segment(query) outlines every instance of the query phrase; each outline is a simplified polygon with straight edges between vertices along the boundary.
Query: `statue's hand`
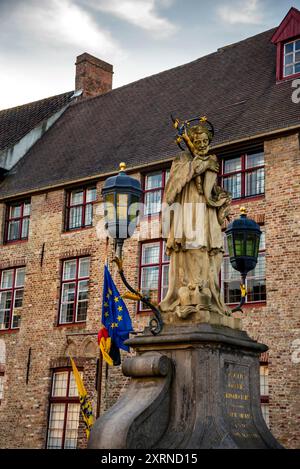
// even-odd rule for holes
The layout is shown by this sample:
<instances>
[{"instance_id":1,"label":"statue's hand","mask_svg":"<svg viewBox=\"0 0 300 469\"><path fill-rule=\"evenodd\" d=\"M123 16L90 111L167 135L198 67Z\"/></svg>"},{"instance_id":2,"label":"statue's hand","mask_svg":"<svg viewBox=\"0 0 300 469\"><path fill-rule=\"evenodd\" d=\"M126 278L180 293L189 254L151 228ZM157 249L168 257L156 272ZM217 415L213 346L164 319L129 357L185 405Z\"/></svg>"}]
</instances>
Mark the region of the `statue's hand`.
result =
<instances>
[{"instance_id":1,"label":"statue's hand","mask_svg":"<svg viewBox=\"0 0 300 469\"><path fill-rule=\"evenodd\" d=\"M196 157L192 160L193 167L195 174L199 174L203 173L204 169L204 165L202 160Z\"/></svg>"},{"instance_id":2,"label":"statue's hand","mask_svg":"<svg viewBox=\"0 0 300 469\"><path fill-rule=\"evenodd\" d=\"M213 171L218 173L219 171L219 163L217 161L210 159L212 160L209 160L208 168Z\"/></svg>"}]
</instances>

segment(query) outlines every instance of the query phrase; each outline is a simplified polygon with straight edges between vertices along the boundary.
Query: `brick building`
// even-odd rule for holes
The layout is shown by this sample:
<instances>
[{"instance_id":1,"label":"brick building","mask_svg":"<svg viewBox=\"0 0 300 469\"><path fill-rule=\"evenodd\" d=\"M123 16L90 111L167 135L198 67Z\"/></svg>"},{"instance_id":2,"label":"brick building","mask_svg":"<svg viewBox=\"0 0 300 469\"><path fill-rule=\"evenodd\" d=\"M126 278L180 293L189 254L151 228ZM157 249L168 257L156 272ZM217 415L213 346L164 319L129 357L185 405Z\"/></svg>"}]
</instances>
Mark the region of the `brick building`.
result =
<instances>
[{"instance_id":1,"label":"brick building","mask_svg":"<svg viewBox=\"0 0 300 469\"><path fill-rule=\"evenodd\" d=\"M117 171L120 161L126 161L129 172L143 183L145 209L135 236L124 246L124 268L132 284L148 291L154 300L160 300L166 292L168 265L159 231L160 202L171 162L176 153L169 113L181 118L206 114L216 127L212 150L219 156L222 184L233 194L232 217L237 216L240 205L245 205L250 216L260 224L264 233L256 269L249 274L247 303L244 309L244 327L252 337L269 345L269 351L261 359L261 387L263 411L273 433L283 445L292 449L300 446L300 350L300 302L295 286L300 278L300 218L298 208L300 201L300 151L299 147L300 109L292 95L294 78L300 77L300 11L291 9L279 27L226 47L193 62L112 90L112 66L84 53L77 58L76 91L0 112L0 387L0 447L29 448L85 447L86 442L68 356L73 355L81 371L97 416L111 406L127 385L119 367L109 368L101 363L96 338L99 329L104 259L112 257L112 245L103 232L103 209L101 190L105 178ZM221 280L226 302L233 305L239 301L239 280L225 255ZM133 302L127 301L136 330L142 330L149 320L149 313ZM124 290L115 274L120 291Z\"/></svg>"}]
</instances>

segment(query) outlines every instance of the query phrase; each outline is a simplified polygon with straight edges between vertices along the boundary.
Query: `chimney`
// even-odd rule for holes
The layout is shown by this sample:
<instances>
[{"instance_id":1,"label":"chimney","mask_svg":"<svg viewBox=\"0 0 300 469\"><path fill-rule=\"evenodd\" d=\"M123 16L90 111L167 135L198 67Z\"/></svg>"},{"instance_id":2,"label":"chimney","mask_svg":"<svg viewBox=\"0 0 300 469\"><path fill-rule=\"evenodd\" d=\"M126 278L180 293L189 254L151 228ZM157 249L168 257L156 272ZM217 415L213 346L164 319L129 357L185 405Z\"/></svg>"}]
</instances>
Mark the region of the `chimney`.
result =
<instances>
[{"instance_id":1,"label":"chimney","mask_svg":"<svg viewBox=\"0 0 300 469\"><path fill-rule=\"evenodd\" d=\"M83 89L82 97L86 97L95 96L106 93L112 89L112 84L113 66L87 53L83 53L77 57L75 66L76 65L75 90Z\"/></svg>"}]
</instances>

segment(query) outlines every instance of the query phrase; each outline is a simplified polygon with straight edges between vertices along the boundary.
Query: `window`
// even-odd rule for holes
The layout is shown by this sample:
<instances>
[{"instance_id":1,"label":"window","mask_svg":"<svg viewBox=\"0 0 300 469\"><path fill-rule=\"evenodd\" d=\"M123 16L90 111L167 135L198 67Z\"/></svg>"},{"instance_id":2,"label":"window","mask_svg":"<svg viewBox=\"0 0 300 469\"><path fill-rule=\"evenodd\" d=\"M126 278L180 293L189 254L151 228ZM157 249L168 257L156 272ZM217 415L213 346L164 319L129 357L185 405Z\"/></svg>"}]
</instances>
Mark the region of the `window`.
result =
<instances>
[{"instance_id":1,"label":"window","mask_svg":"<svg viewBox=\"0 0 300 469\"><path fill-rule=\"evenodd\" d=\"M0 273L0 330L14 329L19 328L20 322L20 309L23 303L24 284L25 274L25 267L20 268L15 268L3 270Z\"/></svg>"},{"instance_id":2,"label":"window","mask_svg":"<svg viewBox=\"0 0 300 469\"><path fill-rule=\"evenodd\" d=\"M284 44L284 51L283 72L283 77L285 77L299 73L300 73L300 39Z\"/></svg>"},{"instance_id":3,"label":"window","mask_svg":"<svg viewBox=\"0 0 300 469\"><path fill-rule=\"evenodd\" d=\"M96 200L96 187L92 187L88 188L81 188L76 190L70 191L67 195L66 220L66 230L80 229L85 227L92 226L93 216L93 205Z\"/></svg>"},{"instance_id":4,"label":"window","mask_svg":"<svg viewBox=\"0 0 300 469\"><path fill-rule=\"evenodd\" d=\"M166 295L168 287L169 258L165 253L165 242L161 240L156 242L149 242L142 244L141 255L140 280L140 287L143 293L149 296L150 300L156 303L160 302ZM141 303L140 310L145 310L148 308Z\"/></svg>"},{"instance_id":5,"label":"window","mask_svg":"<svg viewBox=\"0 0 300 469\"><path fill-rule=\"evenodd\" d=\"M56 370L53 375L50 403L50 408L48 424L47 447L49 449L72 449L76 448L77 444L80 409L78 394L74 376L71 370Z\"/></svg>"},{"instance_id":6,"label":"window","mask_svg":"<svg viewBox=\"0 0 300 469\"><path fill-rule=\"evenodd\" d=\"M62 282L61 291L60 314L59 324L63 324L81 322L86 320L88 304L88 287L89 281L90 259L88 256L83 258L78 258L67 260L63 262Z\"/></svg>"},{"instance_id":7,"label":"window","mask_svg":"<svg viewBox=\"0 0 300 469\"><path fill-rule=\"evenodd\" d=\"M260 195L264 194L264 155L263 151L258 153L251 153L228 159L223 159L222 164L221 186L232 194L232 199L238 199Z\"/></svg>"},{"instance_id":8,"label":"window","mask_svg":"<svg viewBox=\"0 0 300 469\"><path fill-rule=\"evenodd\" d=\"M28 239L29 226L30 212L30 201L25 201L10 203L7 205L5 225L4 240L6 243L20 240L24 240Z\"/></svg>"},{"instance_id":9,"label":"window","mask_svg":"<svg viewBox=\"0 0 300 469\"><path fill-rule=\"evenodd\" d=\"M260 247L257 264L254 270L250 271L247 276L246 281L247 294L246 301L247 303L264 302L266 301L266 292L265 269L265 233L263 232L261 236ZM225 303L230 304L239 303L241 298L240 287L241 278L240 277L240 273L233 269L231 265L227 246L226 237L224 234L224 243L225 251L221 273L222 288L224 295Z\"/></svg>"},{"instance_id":10,"label":"window","mask_svg":"<svg viewBox=\"0 0 300 469\"><path fill-rule=\"evenodd\" d=\"M260 389L261 401L261 405L263 416L268 427L269 425L269 379L268 362L264 361L261 361L260 366Z\"/></svg>"},{"instance_id":11,"label":"window","mask_svg":"<svg viewBox=\"0 0 300 469\"><path fill-rule=\"evenodd\" d=\"M145 203L144 211L144 215L149 215L156 214L160 213L161 209L162 198L165 185L168 179L169 175L169 169L167 170L159 171L147 174L145 177L144 196L144 205Z\"/></svg>"}]
</instances>

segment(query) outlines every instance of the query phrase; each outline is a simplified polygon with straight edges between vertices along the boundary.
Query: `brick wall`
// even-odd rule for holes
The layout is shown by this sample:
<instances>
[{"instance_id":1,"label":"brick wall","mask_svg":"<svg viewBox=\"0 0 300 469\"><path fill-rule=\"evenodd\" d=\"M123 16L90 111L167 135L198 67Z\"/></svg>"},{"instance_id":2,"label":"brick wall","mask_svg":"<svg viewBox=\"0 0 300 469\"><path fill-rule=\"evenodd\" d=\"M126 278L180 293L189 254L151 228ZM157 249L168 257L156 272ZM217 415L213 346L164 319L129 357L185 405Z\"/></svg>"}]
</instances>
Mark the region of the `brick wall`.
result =
<instances>
[{"instance_id":1,"label":"brick wall","mask_svg":"<svg viewBox=\"0 0 300 469\"><path fill-rule=\"evenodd\" d=\"M66 362L67 353L71 353L83 366L85 384L91 397L95 414L97 409L96 365L99 355L96 340L101 314L101 291L103 279L103 265L107 255L113 276L121 293L125 291L112 263L112 243L101 237L100 223L104 214L101 199L101 183L97 183L98 202L94 208L94 227L63 234L65 192L61 189L33 196L28 241L0 247L0 268L26 265L25 289L20 330L11 332L0 332L0 338L6 345L5 382L4 397L0 406L0 447L31 448L45 448L51 379L53 368ZM299 384L300 365L292 362L293 341L300 338L300 303L296 289L300 274L299 264L300 258L300 160L298 135L294 135L265 141L266 179L266 196L243 203L247 207L249 216L264 222L266 234L267 269L267 302L265 306L244 307L244 327L252 337L269 345L270 393L270 421L272 433L287 447L294 448L300 446L300 411ZM88 254L91 258L89 309L86 323L82 325L57 326L60 290L61 259ZM103 364L101 375L101 391L100 414L109 408L126 388L128 380L121 375L120 367L107 367ZM131 284L138 286L139 241L135 238L126 242L124 248L124 269ZM148 321L148 316L143 313L136 316L137 305L131 301L127 301L136 330L142 330ZM86 441L83 425L81 421L78 447L85 447ZM31 347L31 360L28 385L26 381L28 355ZM232 216L238 216L240 202L232 205ZM3 233L3 215L0 219L0 232ZM4 213L3 203L0 207L0 215ZM138 231L143 232L143 225Z\"/></svg>"}]
</instances>

